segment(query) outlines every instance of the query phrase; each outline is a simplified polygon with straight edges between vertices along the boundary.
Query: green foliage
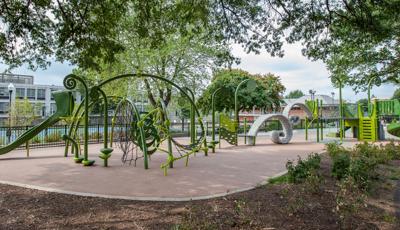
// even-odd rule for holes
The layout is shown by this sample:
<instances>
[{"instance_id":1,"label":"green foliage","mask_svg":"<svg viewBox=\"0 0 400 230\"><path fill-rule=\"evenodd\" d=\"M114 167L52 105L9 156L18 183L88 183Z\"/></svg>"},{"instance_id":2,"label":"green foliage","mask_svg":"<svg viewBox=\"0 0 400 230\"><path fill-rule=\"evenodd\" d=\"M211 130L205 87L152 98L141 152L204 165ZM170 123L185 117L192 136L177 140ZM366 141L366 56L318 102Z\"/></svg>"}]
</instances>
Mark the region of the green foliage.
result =
<instances>
[{"instance_id":1,"label":"green foliage","mask_svg":"<svg viewBox=\"0 0 400 230\"><path fill-rule=\"evenodd\" d=\"M332 158L333 163L332 170L332 176L339 180L348 176L349 175L349 171L351 159L349 154L346 152L342 152L337 154Z\"/></svg>"},{"instance_id":2,"label":"green foliage","mask_svg":"<svg viewBox=\"0 0 400 230\"><path fill-rule=\"evenodd\" d=\"M12 105L11 106L11 126L24 126L31 125L37 116L36 115L38 111L41 111L42 103L39 103L31 104L27 98L21 100L21 99L16 98Z\"/></svg>"},{"instance_id":3,"label":"green foliage","mask_svg":"<svg viewBox=\"0 0 400 230\"><path fill-rule=\"evenodd\" d=\"M266 109L278 108L280 104L281 95L285 89L281 83L280 78L271 74L263 75L254 75L242 70L236 69L231 70L226 70L218 71L214 76L210 85L206 89L198 100L197 102L202 111L206 114L211 110L211 101L212 95L216 90L221 88L221 90L217 92L215 99L215 107L217 111L232 110L234 109L234 96L236 88L244 79L252 79L256 81L257 85L256 89L251 90L246 87L246 85L242 85L238 93L238 99L239 109L248 111L252 110L254 106L259 108Z\"/></svg>"},{"instance_id":4,"label":"green foliage","mask_svg":"<svg viewBox=\"0 0 400 230\"><path fill-rule=\"evenodd\" d=\"M58 142L62 141L62 137L61 132L57 132L59 131L55 132L51 132L53 133L47 135L44 137L44 141L48 143L54 142Z\"/></svg>"},{"instance_id":5,"label":"green foliage","mask_svg":"<svg viewBox=\"0 0 400 230\"><path fill-rule=\"evenodd\" d=\"M316 154L311 154L306 158L308 159L303 160L299 157L296 164L292 161L288 161L286 164L286 168L288 171L288 182L293 183L299 183L304 182L306 178L312 175L315 175L317 170L320 168L321 157L318 154L314 153Z\"/></svg>"},{"instance_id":6,"label":"green foliage","mask_svg":"<svg viewBox=\"0 0 400 230\"><path fill-rule=\"evenodd\" d=\"M369 189L371 182L377 178L377 166L380 164L384 164L391 160L399 159L400 155L400 147L392 142L385 145L376 145L365 142L358 144L351 149L346 149L335 143L327 144L327 150L333 162L332 171L332 175L336 178L340 180L351 177L354 182L361 189L365 190Z\"/></svg>"},{"instance_id":7,"label":"green foliage","mask_svg":"<svg viewBox=\"0 0 400 230\"><path fill-rule=\"evenodd\" d=\"M396 89L394 93L393 94L392 99L400 99L400 89Z\"/></svg>"},{"instance_id":8,"label":"green foliage","mask_svg":"<svg viewBox=\"0 0 400 230\"><path fill-rule=\"evenodd\" d=\"M294 99L299 98L305 95L301 90L292 90L294 91L290 91L285 97L285 98L290 99Z\"/></svg>"},{"instance_id":9,"label":"green foliage","mask_svg":"<svg viewBox=\"0 0 400 230\"><path fill-rule=\"evenodd\" d=\"M271 178L268 179L268 183L271 184L283 184L288 182L288 174L285 174L283 175Z\"/></svg>"},{"instance_id":10,"label":"green foliage","mask_svg":"<svg viewBox=\"0 0 400 230\"><path fill-rule=\"evenodd\" d=\"M362 208L365 203L365 199L366 197L365 193L361 190L356 182L351 176L342 180L337 183L339 190L336 196L336 207L335 211L338 213L341 220L341 224L343 228L348 228L348 222L351 216L355 213L361 208Z\"/></svg>"}]
</instances>

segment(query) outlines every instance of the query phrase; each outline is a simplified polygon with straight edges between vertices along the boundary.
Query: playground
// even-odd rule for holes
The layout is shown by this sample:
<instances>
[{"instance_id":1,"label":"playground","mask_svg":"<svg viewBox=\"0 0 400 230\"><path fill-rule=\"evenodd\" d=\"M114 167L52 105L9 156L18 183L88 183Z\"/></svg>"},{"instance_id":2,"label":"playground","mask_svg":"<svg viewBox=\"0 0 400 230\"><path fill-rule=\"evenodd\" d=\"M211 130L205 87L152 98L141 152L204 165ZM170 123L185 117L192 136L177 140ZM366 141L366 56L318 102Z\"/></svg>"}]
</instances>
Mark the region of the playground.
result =
<instances>
[{"instance_id":1,"label":"playground","mask_svg":"<svg viewBox=\"0 0 400 230\"><path fill-rule=\"evenodd\" d=\"M44 152L42 148L31 150L31 157L25 158L23 150L12 152L10 156L0 156L0 182L53 191L90 196L109 197L137 200L180 200L203 199L251 189L284 171L286 160L296 159L298 155L305 158L310 152L321 152L324 144L310 144L301 139L294 140L292 145L279 146L265 139L262 145L252 146L243 145L236 147L225 145L215 154L211 154L207 157L199 154L191 159L188 168L182 162L178 162L167 176L163 176L163 172L156 167L145 170L141 167L134 167L128 164L124 165L120 162L122 151L115 150L109 162L110 167L106 168L99 165L92 168L78 167L67 158L63 157L63 147L49 148ZM151 157L151 165L160 165L164 159L163 154L157 154ZM90 150L95 152L100 150L101 145L91 145ZM26 170L21 171L21 167Z\"/></svg>"},{"instance_id":2,"label":"playground","mask_svg":"<svg viewBox=\"0 0 400 230\"><path fill-rule=\"evenodd\" d=\"M382 175L391 187L384 192L377 186L380 198L385 200L385 207L379 207L392 218L392 213L397 213L397 195L394 201L388 201L388 197L398 189L391 178L398 178L396 168L400 159L399 146L387 140L397 140L400 133L400 127L396 120L400 115L400 100L382 100L369 98L366 104L349 104L342 101L341 90L336 113L324 114L322 100L317 98L292 100L279 112L274 111L256 116L253 122L248 123L247 118L240 120L239 112L240 104L238 99L242 90L255 91L259 82L250 78L242 80L234 87L234 112L216 111L215 102L218 97L226 97L227 91L222 88L216 89L211 96L211 131L206 131L202 115L197 107L194 94L190 89L180 87L172 81L158 76L145 74L131 74L119 75L91 85L78 75L70 74L63 79L66 90L52 93L58 109L54 114L0 148L0 189L5 189L4 195L16 190L21 194L31 193L28 199L51 199L56 209L66 197L75 201L61 206L68 210L75 209L85 214L73 217L60 224L57 216L52 216L46 227L62 226L71 227L83 222L81 218L85 217L83 228L109 226L126 228L167 228L183 226L190 229L199 227L192 221L199 221L200 228L208 227L207 210L211 208L216 216L221 205L225 211L234 209L234 213L225 213L227 221L237 226L258 228L264 225L267 218L273 218L274 226L295 227L291 222L284 224L287 214L297 215L300 226L319 228L336 228L340 219L340 226L364 226L362 220L371 219L367 216L381 211L366 209L355 216L342 218L344 211L331 213L338 204L337 197L342 190L337 188L335 163L347 159L349 165L340 166L362 178L359 187L364 186L364 182L372 183L373 179L368 173L375 170L378 164L386 163ZM171 124L165 103L161 98L145 112L140 112L133 101L128 98L107 95L102 88L111 82L121 79L152 79L173 86L189 104L190 130L188 137L175 137L171 131ZM67 122L62 137L64 146L44 148L30 148L30 140L59 121ZM89 114L95 103L103 107L102 140L100 144L89 144ZM43 218L29 212L34 218L21 220L21 209L14 200L6 205L17 212L16 219L8 220L4 227L17 226L20 220L25 225L37 226L34 220ZM122 222L121 215L139 215L136 209L122 214L118 206L124 203L144 210L144 221ZM290 111L297 106L305 112L304 129L293 129L300 118L290 115ZM73 93L79 83L84 90L84 100L76 105ZM161 221L162 227L151 216L159 216L157 209L172 216ZM272 205L280 212L266 212L261 215L256 212ZM212 226L228 227L224 219L216 218ZM352 165L358 159L362 170L353 172ZM309 222L306 218L315 219L315 211L319 212L321 222ZM94 209L87 210L86 206L76 205L75 202L88 202ZM117 214L110 214L101 203L107 203ZM52 205L47 201L39 201L45 204L40 206L48 211ZM88 221L93 215L97 219L106 219L101 223ZM385 217L377 217L372 224L381 223ZM108 112L110 102L115 105L112 114ZM274 122L274 128L265 129L270 122ZM345 198L363 196L356 193ZM317 207L304 206L304 201ZM115 216L119 223L112 223ZM368 202L378 202L371 198ZM137 203L151 201L156 203ZM388 171L396 175L387 175Z\"/></svg>"}]
</instances>

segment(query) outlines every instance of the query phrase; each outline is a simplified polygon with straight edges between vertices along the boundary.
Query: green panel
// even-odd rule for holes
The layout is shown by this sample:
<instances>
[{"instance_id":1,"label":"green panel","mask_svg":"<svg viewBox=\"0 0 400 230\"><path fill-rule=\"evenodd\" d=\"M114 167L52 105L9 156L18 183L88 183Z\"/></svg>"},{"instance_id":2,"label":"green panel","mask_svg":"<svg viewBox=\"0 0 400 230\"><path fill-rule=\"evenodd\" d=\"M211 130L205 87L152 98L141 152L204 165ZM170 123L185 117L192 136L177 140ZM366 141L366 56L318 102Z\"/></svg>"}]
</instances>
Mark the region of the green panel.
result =
<instances>
[{"instance_id":1,"label":"green panel","mask_svg":"<svg viewBox=\"0 0 400 230\"><path fill-rule=\"evenodd\" d=\"M392 123L388 125L387 128L388 133L390 133L390 134L395 136L400 137L400 123Z\"/></svg>"},{"instance_id":2,"label":"green panel","mask_svg":"<svg viewBox=\"0 0 400 230\"><path fill-rule=\"evenodd\" d=\"M236 134L238 130L238 126L235 121L231 120L228 116L224 114L220 114L220 128L219 132L220 138L225 140L229 143L233 145L236 145L237 143L237 139Z\"/></svg>"}]
</instances>

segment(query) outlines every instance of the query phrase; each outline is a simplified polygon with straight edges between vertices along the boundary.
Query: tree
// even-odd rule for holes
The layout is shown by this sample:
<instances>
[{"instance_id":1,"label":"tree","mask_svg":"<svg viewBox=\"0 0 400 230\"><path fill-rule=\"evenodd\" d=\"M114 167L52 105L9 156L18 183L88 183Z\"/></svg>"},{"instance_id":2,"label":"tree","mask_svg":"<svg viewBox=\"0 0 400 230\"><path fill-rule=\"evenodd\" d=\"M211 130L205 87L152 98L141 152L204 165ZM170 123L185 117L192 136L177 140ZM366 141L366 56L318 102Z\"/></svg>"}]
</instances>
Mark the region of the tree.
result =
<instances>
[{"instance_id":1,"label":"tree","mask_svg":"<svg viewBox=\"0 0 400 230\"><path fill-rule=\"evenodd\" d=\"M400 99L400 89L396 89L394 93L393 94L392 99Z\"/></svg>"},{"instance_id":2,"label":"tree","mask_svg":"<svg viewBox=\"0 0 400 230\"><path fill-rule=\"evenodd\" d=\"M290 99L296 99L304 96L305 94L300 90L292 90L294 91L290 91L285 97L285 98Z\"/></svg>"},{"instance_id":3,"label":"tree","mask_svg":"<svg viewBox=\"0 0 400 230\"><path fill-rule=\"evenodd\" d=\"M11 107L10 115L11 121L11 126L24 126L31 125L34 120L38 117L37 114L40 113L41 109L43 105L42 103L36 103L32 105L27 98L23 99L15 99Z\"/></svg>"},{"instance_id":4,"label":"tree","mask_svg":"<svg viewBox=\"0 0 400 230\"><path fill-rule=\"evenodd\" d=\"M271 74L263 75L253 75L245 71L237 69L231 70L222 70L215 73L211 83L205 90L198 100L198 104L204 114L208 114L211 109L211 98L213 93L220 88L220 90L216 95L215 107L217 111L232 110L234 109L234 93L239 83L246 79L254 79L257 83L257 87L253 90L248 90L245 84L240 88L238 96L239 109L250 111L255 107L263 109L267 109L276 108L279 104L281 96L280 96L284 90L279 78Z\"/></svg>"},{"instance_id":5,"label":"tree","mask_svg":"<svg viewBox=\"0 0 400 230\"><path fill-rule=\"evenodd\" d=\"M283 56L282 44L299 42L304 45L303 54L313 60L323 60L327 65L333 78L340 77L355 85L365 85L367 81L373 77L377 77L383 81L391 81L399 83L400 55L399 47L400 15L400 0L362 1L347 0L339 1L316 0L312 1L302 0L271 0L267 1L257 0L243 0L231 1L225 0L185 1L127 0L105 1L51 1L5 0L0 3L1 9L2 29L0 33L0 54L4 62L13 65L19 65L24 62L31 64L47 65L46 57L56 56L57 60L68 60L83 67L96 67L100 61L110 63L115 62L115 56L128 48L127 43L121 44L120 33L126 26L124 20L131 17L129 38L147 41L148 47L156 49L165 45L169 36L178 34L182 37L194 37L213 40L224 45L235 43L242 44L246 51L259 53L263 48L273 56Z\"/></svg>"},{"instance_id":6,"label":"tree","mask_svg":"<svg viewBox=\"0 0 400 230\"><path fill-rule=\"evenodd\" d=\"M229 48L219 43L212 39L205 39L204 36L194 35L192 31L184 36L180 33L168 34L164 35L157 46L153 47L151 39L138 39L131 35L135 29L130 26L136 20L133 16L125 19L119 39L123 46L127 47L123 53L116 55L116 62L111 64L99 61L99 68L94 70L81 68L74 70L76 74L85 76L86 79L92 82L97 82L119 74L130 73L148 73L163 77L174 82L182 87L187 87L196 94L200 93L210 78L210 73L237 60L231 54ZM105 87L105 90L114 95L137 97L137 93L141 93L145 91L150 103L155 107L158 99L162 99L167 107L171 101L174 91L173 86L161 81L147 78L138 80L127 79L113 83ZM168 20L166 19L161 21L157 27L157 31L170 26ZM165 12L158 17L166 17Z\"/></svg>"}]
</instances>

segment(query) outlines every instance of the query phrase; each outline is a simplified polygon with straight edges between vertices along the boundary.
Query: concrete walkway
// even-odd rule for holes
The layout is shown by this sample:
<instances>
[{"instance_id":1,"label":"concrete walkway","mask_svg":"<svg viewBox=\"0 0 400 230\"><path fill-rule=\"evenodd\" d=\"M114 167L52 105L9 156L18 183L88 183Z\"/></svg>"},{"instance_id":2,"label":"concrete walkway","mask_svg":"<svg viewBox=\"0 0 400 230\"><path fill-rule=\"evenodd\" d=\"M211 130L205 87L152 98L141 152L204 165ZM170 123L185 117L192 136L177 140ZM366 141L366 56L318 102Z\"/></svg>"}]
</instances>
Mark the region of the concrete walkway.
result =
<instances>
[{"instance_id":1,"label":"concrete walkway","mask_svg":"<svg viewBox=\"0 0 400 230\"><path fill-rule=\"evenodd\" d=\"M90 159L96 159L96 165L92 167L85 167L74 163L72 157L63 157L64 147L35 149L31 150L30 157L26 158L26 151L18 150L0 157L0 183L5 183L51 191L82 195L144 200L178 200L203 199L252 188L265 181L269 178L285 171L285 163L291 159L295 159L299 156L304 157L312 152L321 152L325 145L311 142L305 142L302 135L299 135L292 140L290 144L284 145L273 144L267 137L258 137L256 146L245 146L242 139L239 146L230 146L226 144L214 154L210 153L206 158L202 152L190 158L188 167L184 167L184 160L176 161L173 169L168 170L168 176L164 176L162 171L159 167L161 163L165 161L166 155L158 152L151 158L149 170L144 170L142 160L138 160L137 168L132 165L125 165L121 163L121 151L115 148L114 152L109 162L109 168L102 167L102 162L97 156L102 145L90 145Z\"/></svg>"}]
</instances>

